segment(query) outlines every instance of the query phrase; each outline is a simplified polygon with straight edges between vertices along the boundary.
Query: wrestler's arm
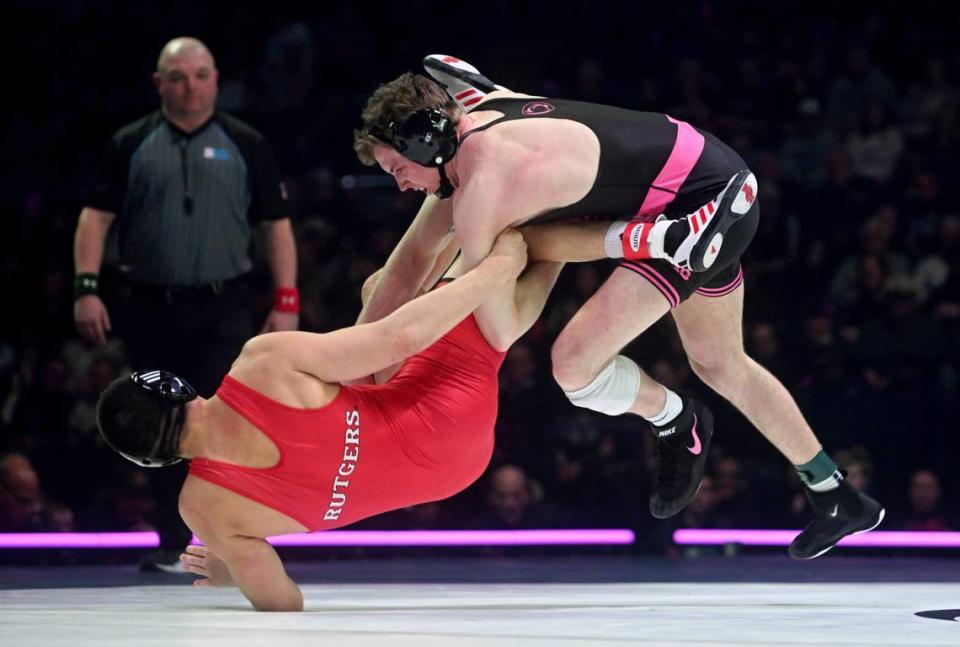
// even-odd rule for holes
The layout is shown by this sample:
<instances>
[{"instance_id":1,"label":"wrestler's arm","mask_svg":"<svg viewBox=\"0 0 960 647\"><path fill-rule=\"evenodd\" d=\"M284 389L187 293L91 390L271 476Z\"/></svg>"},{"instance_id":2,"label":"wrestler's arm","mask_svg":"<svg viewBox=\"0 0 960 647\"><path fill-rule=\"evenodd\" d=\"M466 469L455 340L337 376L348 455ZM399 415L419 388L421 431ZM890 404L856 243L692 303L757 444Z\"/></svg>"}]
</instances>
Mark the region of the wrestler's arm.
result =
<instances>
[{"instance_id":1,"label":"wrestler's arm","mask_svg":"<svg viewBox=\"0 0 960 647\"><path fill-rule=\"evenodd\" d=\"M417 292L416 297L429 291L450 267L455 259L460 247L454 238L450 235L447 245L438 255L433 269L428 274L424 283ZM348 384L383 384L393 377L402 365L402 361L381 370L370 376L356 380L350 380ZM383 272L382 267L365 280L361 293L361 299L364 304L367 302Z\"/></svg>"},{"instance_id":2,"label":"wrestler's arm","mask_svg":"<svg viewBox=\"0 0 960 647\"><path fill-rule=\"evenodd\" d=\"M204 547L191 547L181 558L189 571L203 576L207 579L196 581L199 586L237 586L257 611L303 611L303 596L298 586L287 574L279 557L273 547L262 538L223 533L217 530L215 522L210 519L210 511L197 510L195 506L185 504L181 494L180 513L188 527L203 541Z\"/></svg>"},{"instance_id":3,"label":"wrestler's arm","mask_svg":"<svg viewBox=\"0 0 960 647\"><path fill-rule=\"evenodd\" d=\"M564 265L563 263L546 261L531 262L512 286L507 286L506 291L513 291L517 315L508 333L513 336L514 341L524 334L538 319ZM377 373L373 382L379 384L385 383L394 374L401 364L397 364ZM364 285L364 292L368 292L379 279L379 270L368 278ZM454 243L452 246L454 254L458 249ZM428 281L427 285L431 285L436 281ZM447 263L442 267L446 269Z\"/></svg>"},{"instance_id":4,"label":"wrestler's arm","mask_svg":"<svg viewBox=\"0 0 960 647\"><path fill-rule=\"evenodd\" d=\"M434 288L437 282L441 279L457 258L460 248L459 243L456 239L453 233L444 242L445 245L437 256L435 264L433 268L428 274L418 294L422 294L427 292Z\"/></svg>"},{"instance_id":5,"label":"wrestler's arm","mask_svg":"<svg viewBox=\"0 0 960 647\"><path fill-rule=\"evenodd\" d=\"M221 540L210 542L205 541L211 551L223 560L229 570L234 582L257 611L303 611L303 595L296 583L288 576L276 551L265 539L234 535Z\"/></svg>"},{"instance_id":6,"label":"wrestler's arm","mask_svg":"<svg viewBox=\"0 0 960 647\"><path fill-rule=\"evenodd\" d=\"M542 312L548 298L564 265L563 263L547 261L536 261L530 263L525 272L517 279L514 298L517 315L514 341L523 335L536 321Z\"/></svg>"},{"instance_id":7,"label":"wrestler's arm","mask_svg":"<svg viewBox=\"0 0 960 647\"><path fill-rule=\"evenodd\" d=\"M459 243L451 236L447 245L438 255L434 266L427 275L426 279L414 296L419 296L429 291L443 275L446 270L451 266L459 250ZM364 306L370 300L375 288L384 272L384 268L380 268L366 279L361 289L361 301Z\"/></svg>"},{"instance_id":8,"label":"wrestler's arm","mask_svg":"<svg viewBox=\"0 0 960 647\"><path fill-rule=\"evenodd\" d=\"M373 288L357 320L358 324L379 320L416 296L428 275L437 263L437 257L446 246L452 224L452 207L449 201L441 201L434 196L428 196L410 226L393 251L382 269L380 279Z\"/></svg>"},{"instance_id":9,"label":"wrestler's arm","mask_svg":"<svg viewBox=\"0 0 960 647\"><path fill-rule=\"evenodd\" d=\"M499 213L515 213L523 208L515 202L519 195L504 183L510 180L502 174L475 170L454 199L454 221L457 239L461 245L462 259L466 267L470 267L487 254L498 233L497 227L504 220L493 216ZM521 280L492 295L474 313L478 325L488 342L499 350L505 350L531 326L540 312L561 268L562 264L552 264L530 269L528 281Z\"/></svg>"},{"instance_id":10,"label":"wrestler's arm","mask_svg":"<svg viewBox=\"0 0 960 647\"><path fill-rule=\"evenodd\" d=\"M272 362L286 361L292 369L312 375L325 382L334 383L362 378L399 362L431 345L493 295L512 283L526 263L525 246L520 235L513 232L507 232L498 238L493 250L478 266L443 289L425 294L402 306L384 319L323 334L294 331L273 333L258 336L248 341L243 350L245 354L269 353Z\"/></svg>"}]
</instances>

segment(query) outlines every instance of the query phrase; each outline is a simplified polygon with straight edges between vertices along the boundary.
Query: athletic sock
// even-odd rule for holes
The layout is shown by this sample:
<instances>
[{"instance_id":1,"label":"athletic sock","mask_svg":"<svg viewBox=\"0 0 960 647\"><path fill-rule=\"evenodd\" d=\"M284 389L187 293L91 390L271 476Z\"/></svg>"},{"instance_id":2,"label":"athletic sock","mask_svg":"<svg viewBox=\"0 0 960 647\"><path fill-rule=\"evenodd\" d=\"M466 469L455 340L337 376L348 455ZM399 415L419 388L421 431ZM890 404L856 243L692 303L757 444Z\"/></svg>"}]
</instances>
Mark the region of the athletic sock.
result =
<instances>
[{"instance_id":1,"label":"athletic sock","mask_svg":"<svg viewBox=\"0 0 960 647\"><path fill-rule=\"evenodd\" d=\"M660 412L650 417L642 416L655 426L660 427L670 423L678 417L682 411L683 407L683 402L679 395L666 387L660 386L664 389L666 396L665 404Z\"/></svg>"},{"instance_id":2,"label":"athletic sock","mask_svg":"<svg viewBox=\"0 0 960 647\"><path fill-rule=\"evenodd\" d=\"M802 482L810 489L817 492L824 492L832 490L838 487L843 478L835 462L821 449L811 460L801 465L794 466Z\"/></svg>"},{"instance_id":3,"label":"athletic sock","mask_svg":"<svg viewBox=\"0 0 960 647\"><path fill-rule=\"evenodd\" d=\"M603 243L605 253L608 258L623 258L623 254L622 237L625 229L630 223L627 221L615 221L606 230Z\"/></svg>"}]
</instances>

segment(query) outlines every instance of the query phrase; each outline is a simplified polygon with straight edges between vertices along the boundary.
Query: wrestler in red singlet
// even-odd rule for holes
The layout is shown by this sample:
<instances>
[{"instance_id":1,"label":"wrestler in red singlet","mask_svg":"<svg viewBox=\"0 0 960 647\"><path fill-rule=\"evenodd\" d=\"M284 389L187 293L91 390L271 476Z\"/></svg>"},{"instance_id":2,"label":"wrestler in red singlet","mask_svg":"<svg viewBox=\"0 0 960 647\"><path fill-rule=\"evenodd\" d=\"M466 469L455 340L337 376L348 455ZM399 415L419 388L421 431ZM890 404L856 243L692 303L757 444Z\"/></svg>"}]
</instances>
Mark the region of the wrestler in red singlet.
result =
<instances>
[{"instance_id":1,"label":"wrestler in red singlet","mask_svg":"<svg viewBox=\"0 0 960 647\"><path fill-rule=\"evenodd\" d=\"M294 519L313 531L339 527L383 512L423 502L446 498L464 489L482 474L492 455L498 400L497 374L505 354L495 350L486 342L472 314L426 350L410 358L387 384L343 387L331 403L318 409L296 409L266 397L230 377L225 377L216 395L275 442L281 456L276 466L262 470L195 457L190 464L190 474L260 503Z\"/></svg>"}]
</instances>

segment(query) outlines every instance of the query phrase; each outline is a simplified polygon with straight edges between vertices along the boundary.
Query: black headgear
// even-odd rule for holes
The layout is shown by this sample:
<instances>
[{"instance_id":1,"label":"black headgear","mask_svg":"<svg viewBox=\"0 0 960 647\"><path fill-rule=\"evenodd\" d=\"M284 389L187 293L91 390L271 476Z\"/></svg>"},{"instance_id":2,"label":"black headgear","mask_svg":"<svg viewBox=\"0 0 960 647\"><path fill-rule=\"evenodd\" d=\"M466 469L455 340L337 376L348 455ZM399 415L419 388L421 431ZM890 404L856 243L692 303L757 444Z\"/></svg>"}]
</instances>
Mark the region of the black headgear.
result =
<instances>
[{"instance_id":1,"label":"black headgear","mask_svg":"<svg viewBox=\"0 0 960 647\"><path fill-rule=\"evenodd\" d=\"M425 108L415 112L402 122L391 122L386 130L379 129L372 132L375 137L391 145L406 158L422 166L438 168L441 182L436 195L443 200L453 194L453 188L446 175L444 167L456 154L458 146L456 127L450 116L436 108Z\"/></svg>"},{"instance_id":2,"label":"black headgear","mask_svg":"<svg viewBox=\"0 0 960 647\"><path fill-rule=\"evenodd\" d=\"M390 123L386 131L380 130L372 134L392 146L405 157L423 166L438 167L450 161L457 151L458 143L455 124L449 115L436 108L424 108L413 113L404 121Z\"/></svg>"},{"instance_id":3,"label":"black headgear","mask_svg":"<svg viewBox=\"0 0 960 647\"><path fill-rule=\"evenodd\" d=\"M174 464L182 460L177 453L185 419L186 403L197 397L197 392L187 381L168 371L156 370L144 372L135 372L128 379L137 387L132 393L128 390L107 390L101 397L97 412L98 424L106 443L127 459L143 467L162 467ZM155 440L147 451L135 454L122 450L125 436L130 435L132 426L140 426L145 424L156 424ZM148 422L132 417L124 418L124 402L113 402L112 400L132 399L144 394L158 405L159 421L155 414L150 416ZM149 429L139 429L138 431L153 436Z\"/></svg>"}]
</instances>

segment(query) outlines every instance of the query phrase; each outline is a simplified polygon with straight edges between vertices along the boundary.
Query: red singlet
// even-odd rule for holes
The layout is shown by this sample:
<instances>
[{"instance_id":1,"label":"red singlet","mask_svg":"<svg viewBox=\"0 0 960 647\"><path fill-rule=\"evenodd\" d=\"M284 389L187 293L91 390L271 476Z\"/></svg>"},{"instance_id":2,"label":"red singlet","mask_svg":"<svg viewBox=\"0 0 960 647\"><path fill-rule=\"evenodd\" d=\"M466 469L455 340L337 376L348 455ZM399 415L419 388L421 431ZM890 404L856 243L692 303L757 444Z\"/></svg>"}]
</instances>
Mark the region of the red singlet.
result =
<instances>
[{"instance_id":1,"label":"red singlet","mask_svg":"<svg viewBox=\"0 0 960 647\"><path fill-rule=\"evenodd\" d=\"M397 508L448 497L467 487L482 474L492 455L498 399L497 373L505 355L490 347L471 315L426 350L408 359L396 375L385 385L342 387L332 403L317 409L299 409L279 403L226 376L216 395L275 442L281 455L278 464L268 469L251 468L197 458L190 463L190 474L225 488L293 518L311 530L331 529Z\"/></svg>"}]
</instances>

